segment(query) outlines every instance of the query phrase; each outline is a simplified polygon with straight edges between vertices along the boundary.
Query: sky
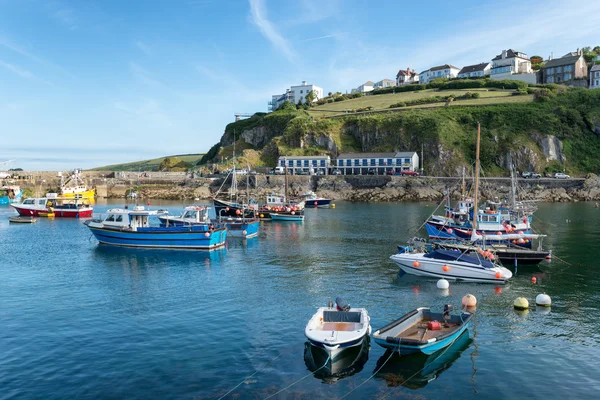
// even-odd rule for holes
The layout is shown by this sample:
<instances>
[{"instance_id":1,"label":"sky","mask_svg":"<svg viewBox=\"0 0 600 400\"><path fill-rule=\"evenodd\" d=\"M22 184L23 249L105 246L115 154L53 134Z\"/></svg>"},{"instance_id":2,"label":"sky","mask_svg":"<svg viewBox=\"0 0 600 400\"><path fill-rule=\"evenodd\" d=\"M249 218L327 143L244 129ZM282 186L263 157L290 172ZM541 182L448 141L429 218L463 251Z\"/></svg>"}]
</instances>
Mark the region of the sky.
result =
<instances>
[{"instance_id":1,"label":"sky","mask_svg":"<svg viewBox=\"0 0 600 400\"><path fill-rule=\"evenodd\" d=\"M234 120L234 113L264 112L271 97L304 80L322 87L325 92L348 91L369 80L394 79L398 70L409 67L421 71L436 65L448 63L460 67L490 60L508 47L532 55L559 57L580 47L600 45L600 1L579 2L576 7L558 0L453 1L403 2L392 0L76 0L0 0L0 162L15 159L9 167L30 170L66 170L142 160L167 155L205 152L220 140L226 124Z\"/></svg>"}]
</instances>

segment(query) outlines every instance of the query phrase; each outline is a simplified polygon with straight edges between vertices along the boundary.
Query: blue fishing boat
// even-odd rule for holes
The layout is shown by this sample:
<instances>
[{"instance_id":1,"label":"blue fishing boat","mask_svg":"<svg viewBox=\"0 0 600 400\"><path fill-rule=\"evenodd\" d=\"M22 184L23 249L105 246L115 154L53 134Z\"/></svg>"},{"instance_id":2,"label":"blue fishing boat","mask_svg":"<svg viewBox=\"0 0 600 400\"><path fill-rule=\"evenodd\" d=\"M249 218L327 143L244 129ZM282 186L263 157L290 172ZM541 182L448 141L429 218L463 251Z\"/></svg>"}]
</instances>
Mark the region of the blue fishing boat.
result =
<instances>
[{"instance_id":1,"label":"blue fishing boat","mask_svg":"<svg viewBox=\"0 0 600 400\"><path fill-rule=\"evenodd\" d=\"M303 212L299 213L297 213L293 211L290 212L285 214L281 213L276 213L270 212L270 216L272 220L283 221L289 221L302 222L304 219L304 214Z\"/></svg>"},{"instance_id":2,"label":"blue fishing boat","mask_svg":"<svg viewBox=\"0 0 600 400\"><path fill-rule=\"evenodd\" d=\"M22 197L22 192L19 186L4 186L0 188L0 205L5 205L20 202Z\"/></svg>"},{"instance_id":3,"label":"blue fishing boat","mask_svg":"<svg viewBox=\"0 0 600 400\"><path fill-rule=\"evenodd\" d=\"M157 210L145 210L143 206L136 206L132 209L109 209L105 218L88 220L84 223L100 243L108 245L130 247L190 249L214 249L224 246L228 231L223 227L212 227L208 225L171 226L150 226L148 218L162 214L166 215L167 211Z\"/></svg>"},{"instance_id":4,"label":"blue fishing boat","mask_svg":"<svg viewBox=\"0 0 600 400\"><path fill-rule=\"evenodd\" d=\"M386 349L396 350L403 354L419 353L431 354L450 345L467 329L473 314L465 311L458 315L452 315L452 305L445 305L443 313L434 313L427 307L422 307L412 311L395 321L376 331L373 335L375 342Z\"/></svg>"}]
</instances>

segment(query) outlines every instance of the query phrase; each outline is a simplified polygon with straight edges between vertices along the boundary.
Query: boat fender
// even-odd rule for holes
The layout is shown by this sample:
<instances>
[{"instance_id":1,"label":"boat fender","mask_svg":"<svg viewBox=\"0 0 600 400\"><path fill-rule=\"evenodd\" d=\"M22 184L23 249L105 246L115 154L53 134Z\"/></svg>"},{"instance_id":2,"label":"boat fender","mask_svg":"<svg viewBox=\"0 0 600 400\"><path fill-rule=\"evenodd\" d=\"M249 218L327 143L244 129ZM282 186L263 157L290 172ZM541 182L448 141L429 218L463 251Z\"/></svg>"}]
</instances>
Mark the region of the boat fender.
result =
<instances>
[{"instance_id":1,"label":"boat fender","mask_svg":"<svg viewBox=\"0 0 600 400\"><path fill-rule=\"evenodd\" d=\"M349 311L351 307L350 308L350 304L346 303L341 297L336 297L335 301L337 309L340 311Z\"/></svg>"},{"instance_id":2,"label":"boat fender","mask_svg":"<svg viewBox=\"0 0 600 400\"><path fill-rule=\"evenodd\" d=\"M427 327L428 330L441 330L441 325L439 321L435 320L433 321L429 321Z\"/></svg>"}]
</instances>

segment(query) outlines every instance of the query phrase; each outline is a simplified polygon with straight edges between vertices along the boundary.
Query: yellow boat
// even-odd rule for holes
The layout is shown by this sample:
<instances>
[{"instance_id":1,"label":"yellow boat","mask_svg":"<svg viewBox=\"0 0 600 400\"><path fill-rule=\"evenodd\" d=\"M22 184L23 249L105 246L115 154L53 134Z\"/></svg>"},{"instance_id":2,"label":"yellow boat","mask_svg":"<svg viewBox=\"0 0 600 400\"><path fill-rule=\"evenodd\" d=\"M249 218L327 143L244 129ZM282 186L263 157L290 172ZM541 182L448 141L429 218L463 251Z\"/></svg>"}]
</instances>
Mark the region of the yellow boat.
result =
<instances>
[{"instance_id":1,"label":"yellow boat","mask_svg":"<svg viewBox=\"0 0 600 400\"><path fill-rule=\"evenodd\" d=\"M96 188L88 189L81 175L81 169L75 169L72 173L65 178L61 172L58 173L61 178L60 191L60 197L66 199L94 199L96 195Z\"/></svg>"},{"instance_id":2,"label":"yellow boat","mask_svg":"<svg viewBox=\"0 0 600 400\"><path fill-rule=\"evenodd\" d=\"M77 188L62 188L61 198L74 199L76 198L81 199L91 199L95 198L96 192L96 188L90 189L85 188L87 187L79 187Z\"/></svg>"},{"instance_id":3,"label":"yellow boat","mask_svg":"<svg viewBox=\"0 0 600 400\"><path fill-rule=\"evenodd\" d=\"M55 216L54 212L38 212L38 215L41 217L54 218Z\"/></svg>"}]
</instances>

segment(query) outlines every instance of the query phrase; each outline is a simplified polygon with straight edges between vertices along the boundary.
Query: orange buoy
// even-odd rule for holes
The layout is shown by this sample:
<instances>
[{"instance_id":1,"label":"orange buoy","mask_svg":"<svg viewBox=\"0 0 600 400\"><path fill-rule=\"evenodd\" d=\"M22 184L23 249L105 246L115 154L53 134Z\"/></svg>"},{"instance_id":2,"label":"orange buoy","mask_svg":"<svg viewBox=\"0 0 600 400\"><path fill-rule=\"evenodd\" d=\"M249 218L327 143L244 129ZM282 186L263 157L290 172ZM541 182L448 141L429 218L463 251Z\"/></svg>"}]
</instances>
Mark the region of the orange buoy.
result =
<instances>
[{"instance_id":1,"label":"orange buoy","mask_svg":"<svg viewBox=\"0 0 600 400\"><path fill-rule=\"evenodd\" d=\"M537 282L537 278L535 276L531 278L531 282L534 284L538 283Z\"/></svg>"},{"instance_id":2,"label":"orange buoy","mask_svg":"<svg viewBox=\"0 0 600 400\"><path fill-rule=\"evenodd\" d=\"M314 202L315 207L318 203L317 201L314 201Z\"/></svg>"},{"instance_id":3,"label":"orange buoy","mask_svg":"<svg viewBox=\"0 0 600 400\"><path fill-rule=\"evenodd\" d=\"M477 303L476 297L475 296L471 294L466 294L462 299L462 303L463 307L475 307Z\"/></svg>"},{"instance_id":4,"label":"orange buoy","mask_svg":"<svg viewBox=\"0 0 600 400\"><path fill-rule=\"evenodd\" d=\"M442 269L444 272L448 272L450 269L451 268L447 265L443 265Z\"/></svg>"},{"instance_id":5,"label":"orange buoy","mask_svg":"<svg viewBox=\"0 0 600 400\"><path fill-rule=\"evenodd\" d=\"M499 231L498 230L497 235L502 235L502 233L503 232Z\"/></svg>"},{"instance_id":6,"label":"orange buoy","mask_svg":"<svg viewBox=\"0 0 600 400\"><path fill-rule=\"evenodd\" d=\"M502 278L502 274L499 272L498 271L495 275L495 276L497 279L501 279Z\"/></svg>"},{"instance_id":7,"label":"orange buoy","mask_svg":"<svg viewBox=\"0 0 600 400\"><path fill-rule=\"evenodd\" d=\"M206 235L204 236L208 238L210 235L209 231L208 233L207 231L204 235Z\"/></svg>"},{"instance_id":8,"label":"orange buoy","mask_svg":"<svg viewBox=\"0 0 600 400\"><path fill-rule=\"evenodd\" d=\"M419 267L420 263L418 261L414 261L413 264L414 267Z\"/></svg>"},{"instance_id":9,"label":"orange buoy","mask_svg":"<svg viewBox=\"0 0 600 400\"><path fill-rule=\"evenodd\" d=\"M291 215L295 215L295 211L291 211Z\"/></svg>"}]
</instances>

